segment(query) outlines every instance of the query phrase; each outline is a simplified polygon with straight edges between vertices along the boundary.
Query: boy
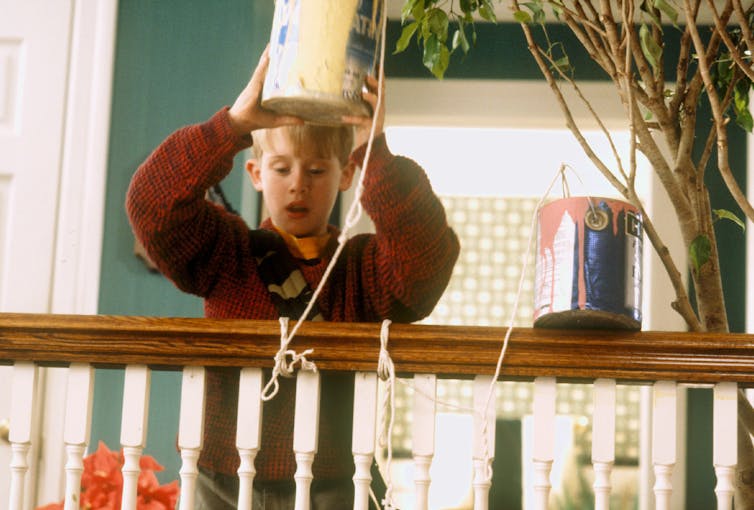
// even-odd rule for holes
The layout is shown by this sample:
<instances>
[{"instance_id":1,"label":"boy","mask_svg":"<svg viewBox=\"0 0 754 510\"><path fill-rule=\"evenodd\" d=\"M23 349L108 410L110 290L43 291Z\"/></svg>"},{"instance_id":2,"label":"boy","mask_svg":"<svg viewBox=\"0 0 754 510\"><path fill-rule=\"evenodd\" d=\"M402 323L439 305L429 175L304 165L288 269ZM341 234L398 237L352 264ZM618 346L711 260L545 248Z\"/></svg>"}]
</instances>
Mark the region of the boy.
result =
<instances>
[{"instance_id":1,"label":"boy","mask_svg":"<svg viewBox=\"0 0 754 510\"><path fill-rule=\"evenodd\" d=\"M127 210L135 233L161 271L181 289L204 297L206 317L264 319L299 318L337 248L338 231L327 223L339 191L350 188L356 165L362 163L372 118L345 118L352 126L334 128L307 126L295 117L277 115L260 107L261 88L269 61L266 51L245 88L230 109L224 108L203 124L185 127L170 135L137 170L127 194ZM416 321L429 314L446 287L459 251L458 240L446 221L444 211L421 168L412 161L390 154L383 135L384 108L380 108L362 202L375 224L377 234L357 235L348 241L308 318L335 321ZM208 370L204 447L200 457L197 496L198 508L235 508L238 486L236 472L239 462L235 445L235 414L238 392L238 371L212 369ZM350 451L353 380L351 374L323 374L319 449L313 466L312 509L352 508L353 460ZM276 397L265 403L262 446L256 458L254 508L293 508L295 460L292 451L294 383L285 378ZM257 230L249 230L243 220L204 200L205 192L229 173L235 154L252 144L251 132L256 156L245 165L255 188L262 193L270 215ZM364 97L375 111L377 81L370 77ZM355 131L356 150L349 157ZM285 280L299 285L281 285Z\"/></svg>"}]
</instances>

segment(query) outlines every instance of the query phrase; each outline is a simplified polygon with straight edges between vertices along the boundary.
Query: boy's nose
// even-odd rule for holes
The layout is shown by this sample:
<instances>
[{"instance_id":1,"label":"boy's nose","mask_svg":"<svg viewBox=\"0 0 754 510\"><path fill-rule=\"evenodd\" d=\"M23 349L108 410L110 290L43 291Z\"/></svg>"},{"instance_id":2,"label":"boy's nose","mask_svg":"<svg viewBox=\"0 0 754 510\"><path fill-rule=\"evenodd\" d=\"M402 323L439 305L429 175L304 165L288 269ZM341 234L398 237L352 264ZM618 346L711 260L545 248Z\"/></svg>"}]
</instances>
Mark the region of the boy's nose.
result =
<instances>
[{"instance_id":1,"label":"boy's nose","mask_svg":"<svg viewBox=\"0 0 754 510\"><path fill-rule=\"evenodd\" d=\"M300 169L295 169L291 172L290 187L290 192L300 192L308 189L309 181L308 175L304 170Z\"/></svg>"}]
</instances>

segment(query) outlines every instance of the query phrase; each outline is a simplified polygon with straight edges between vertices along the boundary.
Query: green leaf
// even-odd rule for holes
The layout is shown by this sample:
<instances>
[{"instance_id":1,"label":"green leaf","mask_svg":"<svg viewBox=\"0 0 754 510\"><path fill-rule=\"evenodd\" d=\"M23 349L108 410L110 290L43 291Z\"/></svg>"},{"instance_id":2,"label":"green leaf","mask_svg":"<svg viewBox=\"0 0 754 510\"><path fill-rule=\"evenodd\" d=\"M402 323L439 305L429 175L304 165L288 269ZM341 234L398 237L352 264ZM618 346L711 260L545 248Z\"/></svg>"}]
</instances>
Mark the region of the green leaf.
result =
<instances>
[{"instance_id":1,"label":"green leaf","mask_svg":"<svg viewBox=\"0 0 754 510\"><path fill-rule=\"evenodd\" d=\"M481 0L478 11L481 17L486 20L492 22L496 22L496 16L494 12L494 8L490 0Z\"/></svg>"},{"instance_id":2,"label":"green leaf","mask_svg":"<svg viewBox=\"0 0 754 510\"><path fill-rule=\"evenodd\" d=\"M449 63L449 51L447 47L438 40L435 34L431 34L428 38L425 39L423 59L423 63L438 79L442 79Z\"/></svg>"},{"instance_id":3,"label":"green leaf","mask_svg":"<svg viewBox=\"0 0 754 510\"><path fill-rule=\"evenodd\" d=\"M571 68L569 57L566 55L552 62L555 68L559 69L561 73L568 74Z\"/></svg>"},{"instance_id":4,"label":"green leaf","mask_svg":"<svg viewBox=\"0 0 754 510\"><path fill-rule=\"evenodd\" d=\"M515 21L525 24L531 24L533 20L529 13L525 11L521 10L516 10L513 14Z\"/></svg>"},{"instance_id":5,"label":"green leaf","mask_svg":"<svg viewBox=\"0 0 754 510\"><path fill-rule=\"evenodd\" d=\"M722 209L713 209L713 213L716 219L726 219L733 222L737 225L743 230L745 230L745 223L736 215L732 212L728 210Z\"/></svg>"},{"instance_id":6,"label":"green leaf","mask_svg":"<svg viewBox=\"0 0 754 510\"><path fill-rule=\"evenodd\" d=\"M754 127L754 118L753 120L749 108L749 90L751 86L751 82L746 78L741 78L736 84L734 90L734 97L733 106L737 124L747 132L751 132Z\"/></svg>"},{"instance_id":7,"label":"green leaf","mask_svg":"<svg viewBox=\"0 0 754 510\"><path fill-rule=\"evenodd\" d=\"M552 62L552 67L559 72L565 74L572 74L573 70L571 66L569 57L562 42L555 42L546 51Z\"/></svg>"},{"instance_id":8,"label":"green leaf","mask_svg":"<svg viewBox=\"0 0 754 510\"><path fill-rule=\"evenodd\" d=\"M414 15L414 17L417 17L413 10L417 9L424 10L424 0L406 0L402 6L401 15L401 24L405 23L405 21L409 16Z\"/></svg>"},{"instance_id":9,"label":"green leaf","mask_svg":"<svg viewBox=\"0 0 754 510\"><path fill-rule=\"evenodd\" d=\"M751 133L754 128L754 119L751 114L748 108L740 110L736 110L736 123L743 129L747 132Z\"/></svg>"},{"instance_id":10,"label":"green leaf","mask_svg":"<svg viewBox=\"0 0 754 510\"><path fill-rule=\"evenodd\" d=\"M522 4L531 11L532 15L533 22L537 24L544 24L545 20L545 13L544 8L541 1L530 1Z\"/></svg>"},{"instance_id":11,"label":"green leaf","mask_svg":"<svg viewBox=\"0 0 754 510\"><path fill-rule=\"evenodd\" d=\"M450 59L450 52L446 46L442 45L440 49L440 57L436 65L432 70L433 74L439 79L443 79L445 73L448 67Z\"/></svg>"},{"instance_id":12,"label":"green leaf","mask_svg":"<svg viewBox=\"0 0 754 510\"><path fill-rule=\"evenodd\" d=\"M464 53L468 53L470 46L467 38L465 32L465 28L464 23L461 19L459 22L459 28L455 32L453 38L453 51L460 46Z\"/></svg>"},{"instance_id":13,"label":"green leaf","mask_svg":"<svg viewBox=\"0 0 754 510\"><path fill-rule=\"evenodd\" d=\"M652 36L651 31L646 24L642 24L639 31L640 41L643 54L652 68L656 73L662 54L662 49Z\"/></svg>"},{"instance_id":14,"label":"green leaf","mask_svg":"<svg viewBox=\"0 0 754 510\"><path fill-rule=\"evenodd\" d=\"M660 27L662 26L661 21L654 11L654 5L651 0L644 0L640 5L640 10L649 16L655 26Z\"/></svg>"},{"instance_id":15,"label":"green leaf","mask_svg":"<svg viewBox=\"0 0 754 510\"><path fill-rule=\"evenodd\" d=\"M417 0L412 9L410 14L418 21L422 21L426 19L427 15L427 11L426 9L424 0Z\"/></svg>"},{"instance_id":16,"label":"green leaf","mask_svg":"<svg viewBox=\"0 0 754 510\"><path fill-rule=\"evenodd\" d=\"M442 44L447 40L449 25L449 20L446 12L438 8L433 8L428 13L427 20L430 33L435 35Z\"/></svg>"},{"instance_id":17,"label":"green leaf","mask_svg":"<svg viewBox=\"0 0 754 510\"><path fill-rule=\"evenodd\" d=\"M654 0L654 6L668 17L673 23L673 25L677 25L678 13L677 9L670 4L665 0Z\"/></svg>"},{"instance_id":18,"label":"green leaf","mask_svg":"<svg viewBox=\"0 0 754 510\"><path fill-rule=\"evenodd\" d=\"M553 0L548 2L551 9L556 20L560 21L564 10L564 6L562 2L558 0Z\"/></svg>"},{"instance_id":19,"label":"green leaf","mask_svg":"<svg viewBox=\"0 0 754 510\"><path fill-rule=\"evenodd\" d=\"M460 4L462 12L466 14L469 14L476 10L478 6L477 0L460 0Z\"/></svg>"},{"instance_id":20,"label":"green leaf","mask_svg":"<svg viewBox=\"0 0 754 510\"><path fill-rule=\"evenodd\" d=\"M400 37L396 44L396 47L394 53L395 54L402 52L407 48L411 40L419 25L418 21L415 21L403 27Z\"/></svg>"},{"instance_id":21,"label":"green leaf","mask_svg":"<svg viewBox=\"0 0 754 510\"><path fill-rule=\"evenodd\" d=\"M691 243L689 247L689 257L692 265L696 272L698 273L703 265L711 258L711 243L709 238L703 234L699 234Z\"/></svg>"}]
</instances>

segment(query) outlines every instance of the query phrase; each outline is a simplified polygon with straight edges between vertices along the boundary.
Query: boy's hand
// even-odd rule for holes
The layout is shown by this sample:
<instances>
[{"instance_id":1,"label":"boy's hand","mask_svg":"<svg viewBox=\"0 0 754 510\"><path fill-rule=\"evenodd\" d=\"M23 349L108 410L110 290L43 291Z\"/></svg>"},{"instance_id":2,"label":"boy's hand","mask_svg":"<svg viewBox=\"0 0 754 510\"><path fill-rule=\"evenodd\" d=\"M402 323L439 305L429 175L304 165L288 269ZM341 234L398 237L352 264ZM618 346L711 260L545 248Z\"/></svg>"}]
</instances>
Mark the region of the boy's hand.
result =
<instances>
[{"instance_id":1,"label":"boy's hand","mask_svg":"<svg viewBox=\"0 0 754 510\"><path fill-rule=\"evenodd\" d=\"M366 81L366 91L362 91L362 97L371 107L373 116L344 116L342 119L344 123L355 125L355 147L359 147L368 141L372 127L373 117L376 116L375 137L379 136L384 131L385 105L385 93L384 78L382 84L382 88L380 92L382 99L378 110L377 106L378 100L379 81L373 76L367 76Z\"/></svg>"},{"instance_id":2,"label":"boy's hand","mask_svg":"<svg viewBox=\"0 0 754 510\"><path fill-rule=\"evenodd\" d=\"M303 124L303 120L294 116L281 115L261 107L261 99L264 81L269 64L269 45L263 53L255 70L250 80L238 97L229 111L230 120L234 130L240 134L245 135L256 129L272 128L284 125L297 124Z\"/></svg>"}]
</instances>

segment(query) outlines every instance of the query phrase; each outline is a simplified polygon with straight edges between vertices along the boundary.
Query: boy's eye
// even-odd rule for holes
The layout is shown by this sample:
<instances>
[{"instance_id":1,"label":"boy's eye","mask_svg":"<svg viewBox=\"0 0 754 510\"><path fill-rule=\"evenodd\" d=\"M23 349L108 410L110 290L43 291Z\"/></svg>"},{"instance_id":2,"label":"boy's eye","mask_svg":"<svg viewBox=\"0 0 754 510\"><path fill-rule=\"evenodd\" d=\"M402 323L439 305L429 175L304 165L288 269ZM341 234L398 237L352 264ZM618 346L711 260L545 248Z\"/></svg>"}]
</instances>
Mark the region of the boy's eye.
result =
<instances>
[{"instance_id":1,"label":"boy's eye","mask_svg":"<svg viewBox=\"0 0 754 510\"><path fill-rule=\"evenodd\" d=\"M321 168L311 168L313 169L309 169L309 173L313 175L320 175L324 173L325 173L325 169Z\"/></svg>"},{"instance_id":2,"label":"boy's eye","mask_svg":"<svg viewBox=\"0 0 754 510\"><path fill-rule=\"evenodd\" d=\"M282 167L274 167L273 170L276 173L282 175L289 173L289 171L290 171L288 167L284 167L280 166Z\"/></svg>"}]
</instances>

